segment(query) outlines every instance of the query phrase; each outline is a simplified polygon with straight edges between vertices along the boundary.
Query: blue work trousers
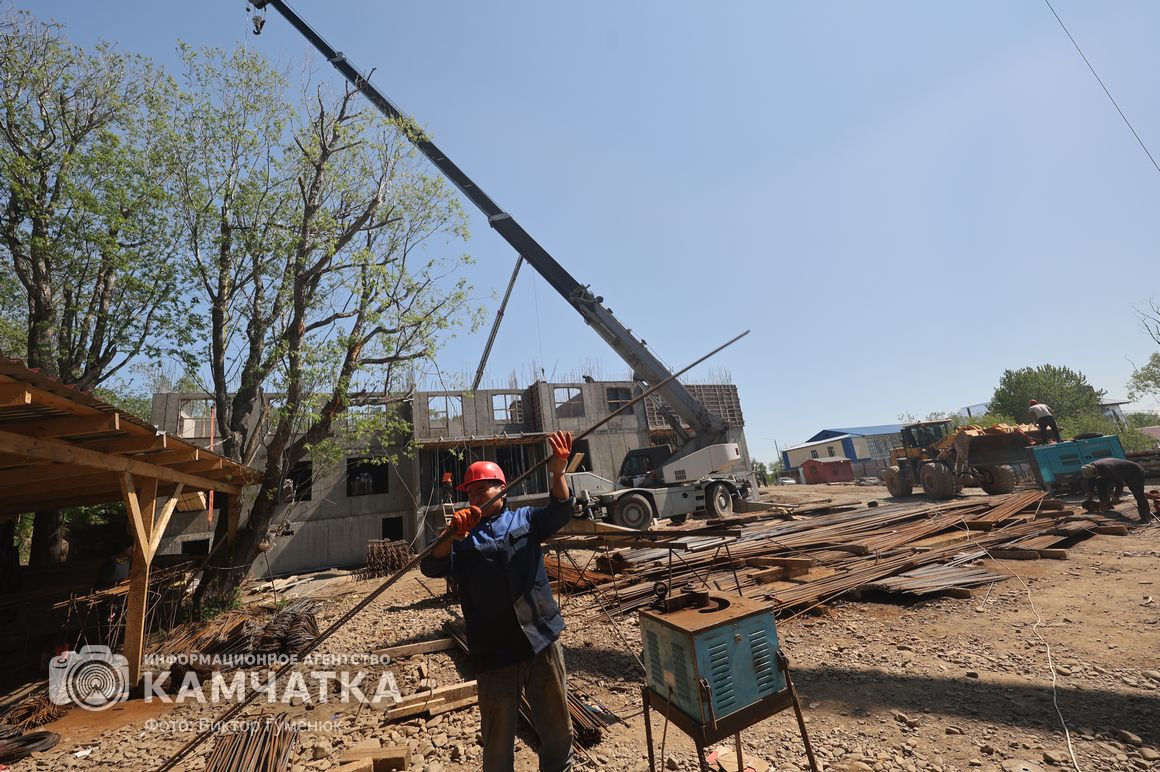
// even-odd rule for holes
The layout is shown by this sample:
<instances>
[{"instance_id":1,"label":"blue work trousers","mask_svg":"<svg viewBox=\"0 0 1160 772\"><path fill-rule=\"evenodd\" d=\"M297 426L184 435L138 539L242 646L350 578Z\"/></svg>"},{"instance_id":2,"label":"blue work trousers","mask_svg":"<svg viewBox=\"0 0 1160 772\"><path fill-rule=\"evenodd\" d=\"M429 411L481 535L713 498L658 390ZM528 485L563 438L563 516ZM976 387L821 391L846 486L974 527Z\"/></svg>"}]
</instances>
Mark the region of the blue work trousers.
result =
<instances>
[{"instance_id":1,"label":"blue work trousers","mask_svg":"<svg viewBox=\"0 0 1160 772\"><path fill-rule=\"evenodd\" d=\"M567 700L566 673L562 648L557 640L532 658L515 664L485 671L477 675L477 692L481 716L484 772L511 772L514 768L514 746L521 689L530 707L540 744L539 753L539 769L543 772L569 772L572 767L572 729Z\"/></svg>"}]
</instances>

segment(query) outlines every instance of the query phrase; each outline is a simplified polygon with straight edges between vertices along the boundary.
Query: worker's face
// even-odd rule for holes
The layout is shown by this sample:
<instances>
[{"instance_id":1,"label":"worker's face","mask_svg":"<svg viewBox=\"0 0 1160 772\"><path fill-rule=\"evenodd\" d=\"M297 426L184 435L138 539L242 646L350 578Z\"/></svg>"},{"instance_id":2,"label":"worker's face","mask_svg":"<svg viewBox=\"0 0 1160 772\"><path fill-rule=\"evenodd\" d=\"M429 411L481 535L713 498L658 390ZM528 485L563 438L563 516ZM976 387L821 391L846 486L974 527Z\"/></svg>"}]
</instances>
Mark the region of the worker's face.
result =
<instances>
[{"instance_id":1,"label":"worker's face","mask_svg":"<svg viewBox=\"0 0 1160 772\"><path fill-rule=\"evenodd\" d=\"M481 480L467 486L468 501L471 505L481 508L484 517L490 517L502 511L503 499L498 497L485 511L483 507L488 501L502 491L502 486L498 481L490 480Z\"/></svg>"}]
</instances>

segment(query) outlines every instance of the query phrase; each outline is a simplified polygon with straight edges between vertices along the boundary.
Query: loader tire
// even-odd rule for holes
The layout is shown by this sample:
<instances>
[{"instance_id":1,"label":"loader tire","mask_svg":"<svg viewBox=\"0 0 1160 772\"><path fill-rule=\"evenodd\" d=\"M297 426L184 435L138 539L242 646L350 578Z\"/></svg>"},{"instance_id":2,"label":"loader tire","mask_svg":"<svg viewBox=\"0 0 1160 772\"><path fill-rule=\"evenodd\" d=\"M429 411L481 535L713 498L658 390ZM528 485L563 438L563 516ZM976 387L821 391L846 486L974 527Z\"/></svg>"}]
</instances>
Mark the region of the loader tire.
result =
<instances>
[{"instance_id":1,"label":"loader tire","mask_svg":"<svg viewBox=\"0 0 1160 772\"><path fill-rule=\"evenodd\" d=\"M652 504L644 495L637 493L630 493L623 496L616 501L612 518L614 524L624 527L640 530L648 530L654 516Z\"/></svg>"},{"instance_id":2,"label":"loader tire","mask_svg":"<svg viewBox=\"0 0 1160 772\"><path fill-rule=\"evenodd\" d=\"M899 498L910 496L913 491L913 482L908 475L903 472L899 466L888 466L884 473L884 481L889 493L892 497Z\"/></svg>"},{"instance_id":3,"label":"loader tire","mask_svg":"<svg viewBox=\"0 0 1160 772\"><path fill-rule=\"evenodd\" d=\"M954 471L947 465L940 463L927 463L920 470L921 483L924 491L928 497L938 500L951 498L955 495L956 483Z\"/></svg>"},{"instance_id":4,"label":"loader tire","mask_svg":"<svg viewBox=\"0 0 1160 772\"><path fill-rule=\"evenodd\" d=\"M734 510L732 497L732 493L724 483L712 483L705 489L705 510L714 517L722 518L732 515Z\"/></svg>"},{"instance_id":5,"label":"loader tire","mask_svg":"<svg viewBox=\"0 0 1160 772\"><path fill-rule=\"evenodd\" d=\"M1016 483L1016 477L1013 467L1006 465L979 467L977 473L979 480L979 487L986 493L991 495L1006 494L1014 491Z\"/></svg>"}]
</instances>

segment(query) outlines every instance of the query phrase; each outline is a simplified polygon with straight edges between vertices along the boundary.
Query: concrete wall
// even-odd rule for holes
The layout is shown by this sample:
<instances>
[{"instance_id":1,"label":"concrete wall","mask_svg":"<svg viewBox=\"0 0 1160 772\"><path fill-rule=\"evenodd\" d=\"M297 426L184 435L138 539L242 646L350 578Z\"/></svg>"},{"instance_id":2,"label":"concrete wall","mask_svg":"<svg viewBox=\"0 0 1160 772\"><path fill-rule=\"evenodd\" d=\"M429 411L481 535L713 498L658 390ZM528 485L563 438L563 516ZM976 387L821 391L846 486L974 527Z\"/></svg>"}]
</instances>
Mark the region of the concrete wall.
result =
<instances>
[{"instance_id":1,"label":"concrete wall","mask_svg":"<svg viewBox=\"0 0 1160 772\"><path fill-rule=\"evenodd\" d=\"M538 382L523 390L496 389L465 393L449 391L417 392L406 415L412 421L414 438L421 446L413 458L399 454L397 462L389 466L387 493L358 496L348 495L347 462L312 469L311 501L294 501L287 488L270 530L286 521L294 535L272 536L272 548L255 563L253 574L262 576L364 564L368 540L383 538L383 519L399 518L404 538L422 548L443 523L439 481L444 471L451 471L456 484L461 481L467 465L476 460L525 459L529 467L548 453L546 433L558 429L578 434L610 415L609 389L628 389L632 398L642 392L632 381L554 383ZM588 438L583 468L615 481L625 452L651 444L649 418L642 403L611 419ZM165 393L154 395L151 418L156 426L197 444L208 445L208 404L203 393ZM164 554L182 553L183 545L213 538L207 513L175 513L158 550ZM730 439L741 446L744 474L749 469L749 456L742 427L730 430ZM546 477L542 472L523 488L531 496L548 490ZM347 458L368 455L353 448ZM260 469L265 461L259 457L251 465ZM243 522L250 508L243 502ZM503 408L518 404L519 411Z\"/></svg>"}]
</instances>

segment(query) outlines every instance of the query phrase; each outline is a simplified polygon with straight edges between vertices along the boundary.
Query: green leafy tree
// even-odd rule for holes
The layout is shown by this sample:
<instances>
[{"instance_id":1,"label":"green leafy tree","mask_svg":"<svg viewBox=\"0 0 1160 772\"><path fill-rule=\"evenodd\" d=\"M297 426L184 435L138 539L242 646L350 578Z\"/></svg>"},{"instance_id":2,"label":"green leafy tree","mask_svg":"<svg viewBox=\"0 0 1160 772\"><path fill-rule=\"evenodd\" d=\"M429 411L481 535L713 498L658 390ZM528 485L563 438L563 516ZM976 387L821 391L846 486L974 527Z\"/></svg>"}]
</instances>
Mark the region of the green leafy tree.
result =
<instances>
[{"instance_id":1,"label":"green leafy tree","mask_svg":"<svg viewBox=\"0 0 1160 772\"><path fill-rule=\"evenodd\" d=\"M441 179L433 178L397 127L359 105L357 94L348 90L333 98L319 91L297 106L286 94L286 79L257 54L186 50L179 118L170 140L191 282L201 295L193 304L210 322L202 332L205 352L194 357L211 362L207 391L216 398L218 427L226 455L243 462L265 464L260 488L235 539L210 557L194 603L205 608L229 601L292 500L289 471L308 456L316 466L336 460L353 447L385 456L410 434L396 407L410 391L415 364L431 358L440 340L461 323L479 320L467 307L467 286L455 273L468 258L454 248L468 237L462 208ZM224 540L225 518L221 518L216 539Z\"/></svg>"},{"instance_id":2,"label":"green leafy tree","mask_svg":"<svg viewBox=\"0 0 1160 772\"><path fill-rule=\"evenodd\" d=\"M170 258L173 231L168 217L162 160L157 142L169 111L170 81L145 58L122 53L104 43L87 52L69 41L57 23L40 21L26 12L12 11L0 15L0 242L11 270L0 271L0 344L11 354L21 354L29 365L86 391L95 388L142 353L156 353L154 343L179 329L172 323L177 308L174 267ZM34 565L59 560L63 543L63 515L59 512L37 512L31 550Z\"/></svg>"},{"instance_id":3,"label":"green leafy tree","mask_svg":"<svg viewBox=\"0 0 1160 772\"><path fill-rule=\"evenodd\" d=\"M1160 352L1154 352L1144 365L1135 369L1127 384L1128 390L1128 399L1138 401L1149 397L1160 400Z\"/></svg>"},{"instance_id":4,"label":"green leafy tree","mask_svg":"<svg viewBox=\"0 0 1160 772\"><path fill-rule=\"evenodd\" d=\"M1047 365L1004 371L990 403L989 413L1007 418L1012 423L1026 423L1029 399L1033 399L1049 405L1060 423L1072 422L1082 417L1100 414L1099 402L1104 393L1091 386L1083 374L1066 367ZM1070 423L1066 431L1075 434Z\"/></svg>"}]
</instances>

